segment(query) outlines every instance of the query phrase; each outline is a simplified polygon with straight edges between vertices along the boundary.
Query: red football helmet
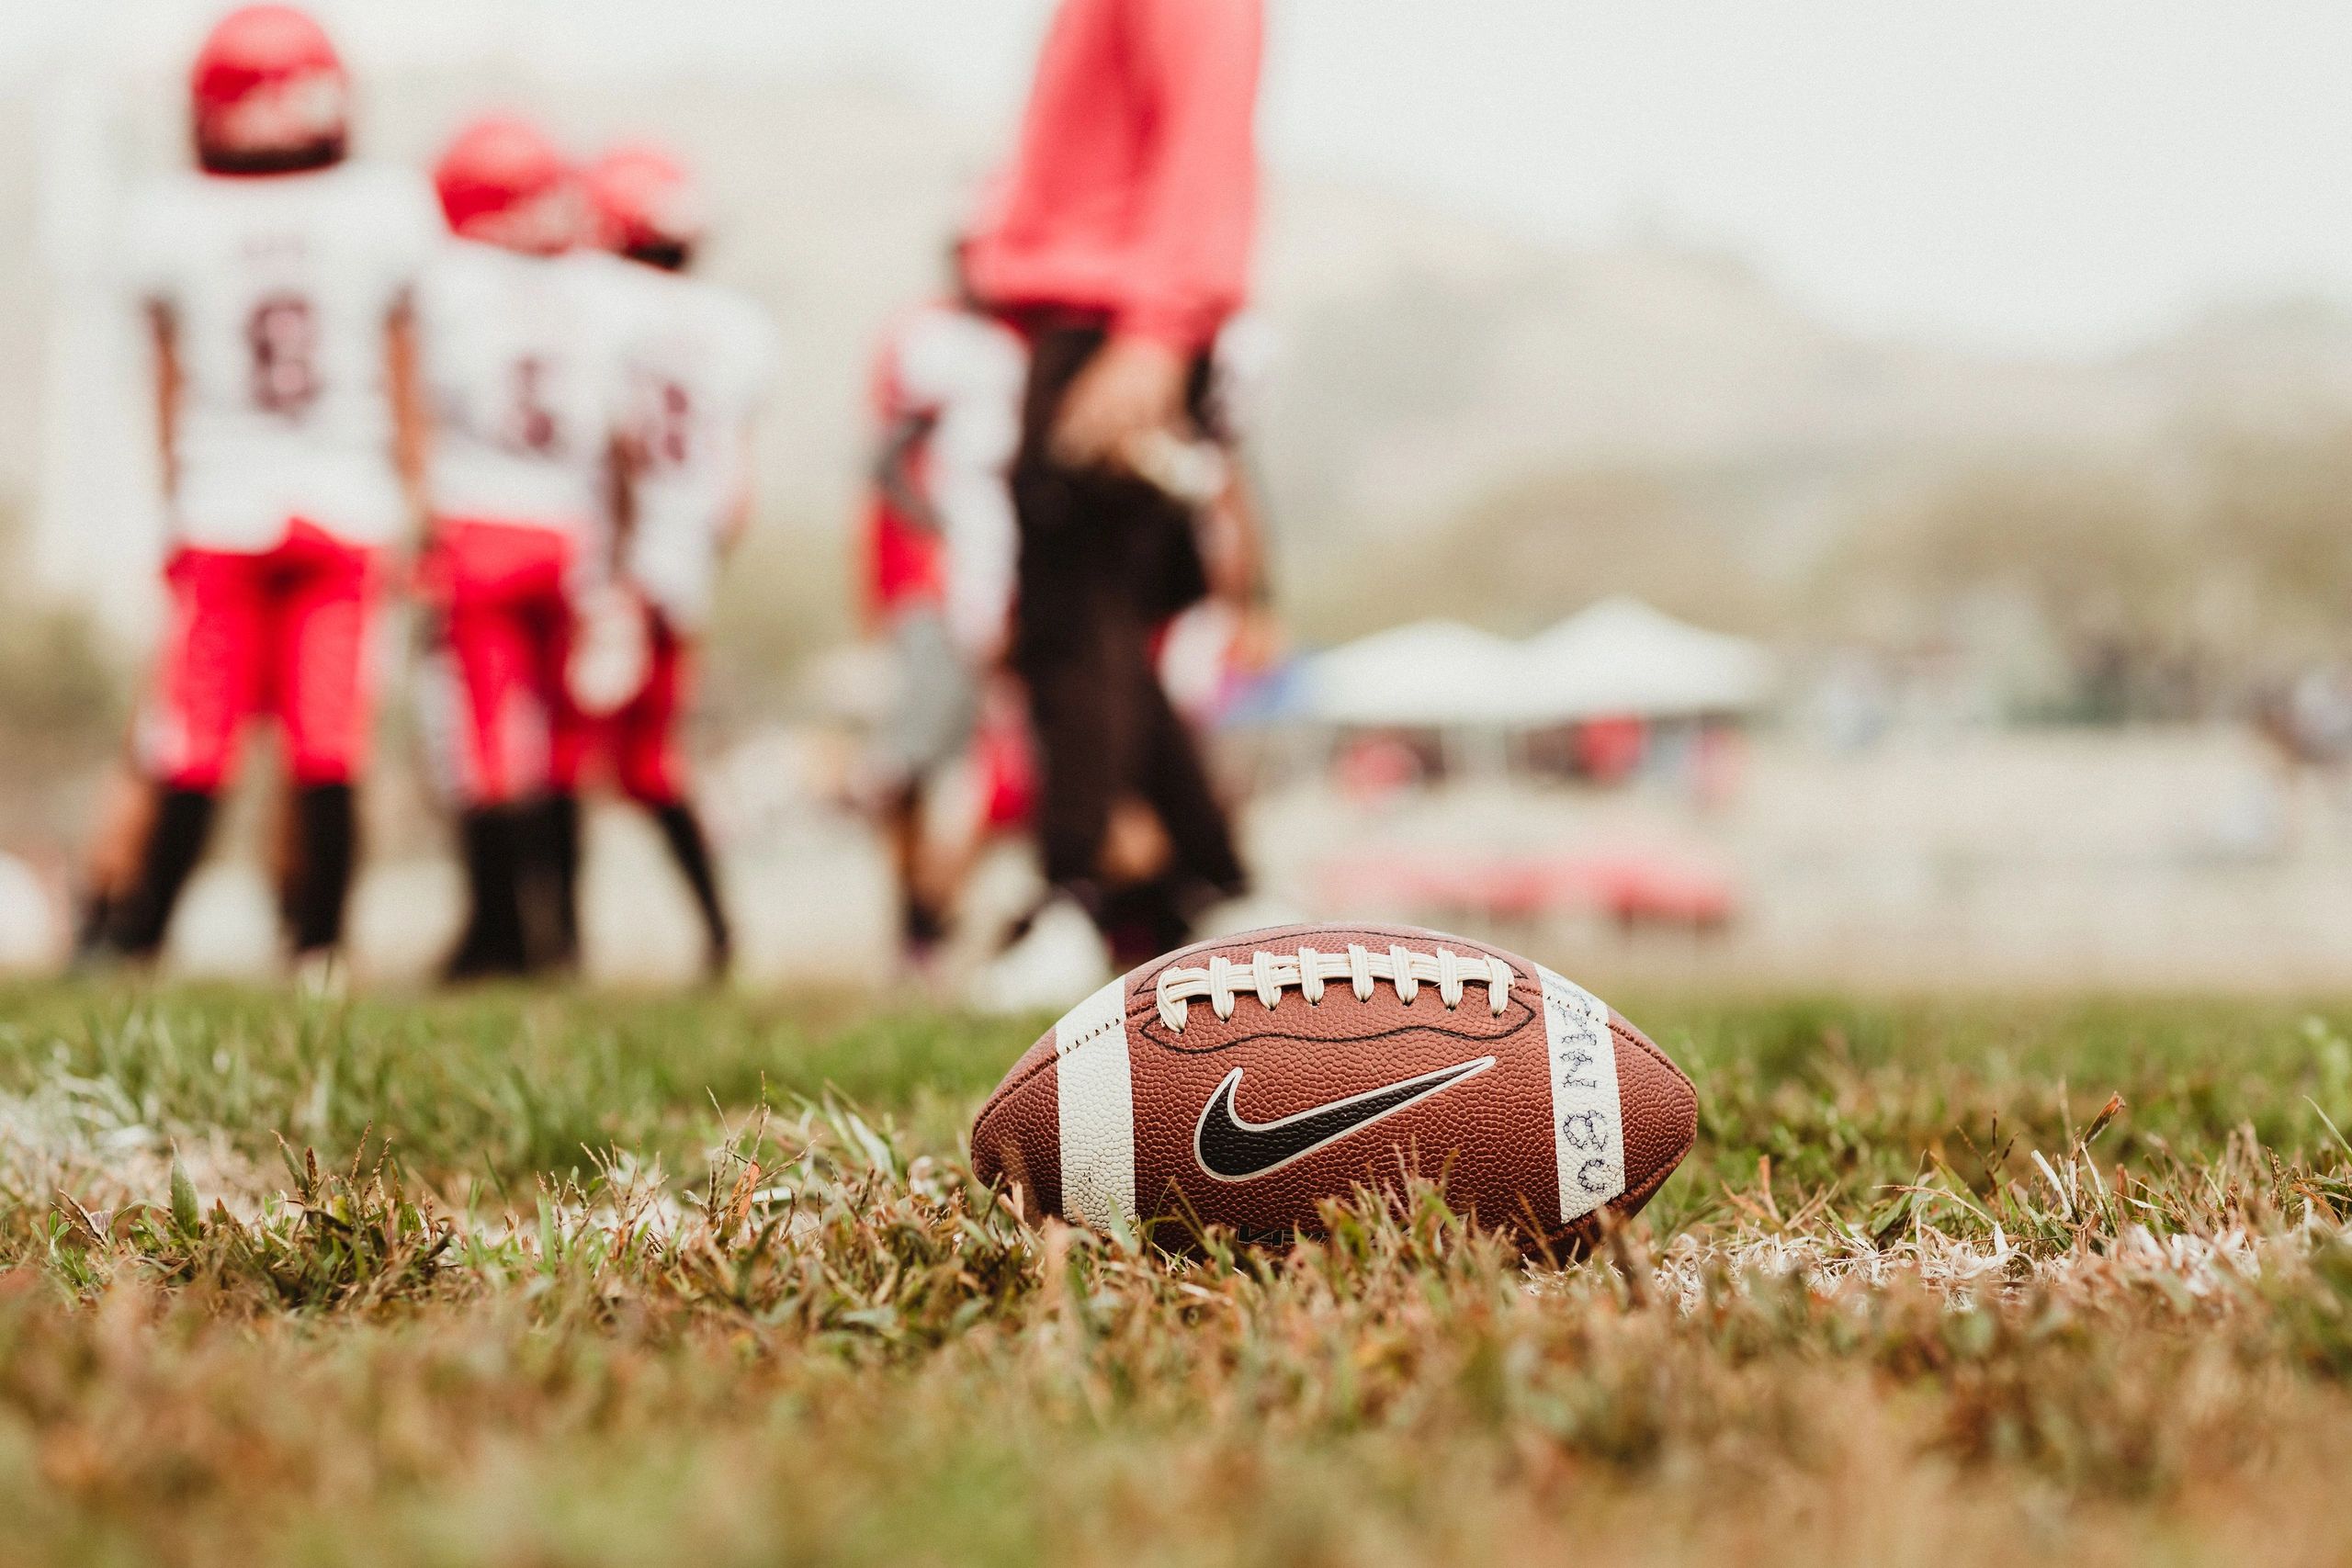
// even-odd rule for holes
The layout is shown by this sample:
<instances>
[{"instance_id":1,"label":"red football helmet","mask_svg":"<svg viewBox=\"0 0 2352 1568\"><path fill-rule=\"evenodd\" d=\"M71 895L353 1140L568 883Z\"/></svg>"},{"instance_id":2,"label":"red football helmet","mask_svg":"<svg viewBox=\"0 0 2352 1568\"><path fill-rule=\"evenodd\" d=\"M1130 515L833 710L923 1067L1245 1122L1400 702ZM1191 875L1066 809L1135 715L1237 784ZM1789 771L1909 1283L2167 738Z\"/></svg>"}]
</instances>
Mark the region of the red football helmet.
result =
<instances>
[{"instance_id":1,"label":"red football helmet","mask_svg":"<svg viewBox=\"0 0 2352 1568\"><path fill-rule=\"evenodd\" d=\"M678 265L707 232L707 220L699 190L683 166L666 152L648 144L631 144L610 149L587 170L586 184L597 217L602 243L608 248L624 254Z\"/></svg>"},{"instance_id":2,"label":"red football helmet","mask_svg":"<svg viewBox=\"0 0 2352 1568\"><path fill-rule=\"evenodd\" d=\"M434 171L436 188L449 228L458 235L531 254L556 254L582 242L590 228L577 175L551 141L531 124L510 115L491 115L474 122L456 136Z\"/></svg>"},{"instance_id":3,"label":"red football helmet","mask_svg":"<svg viewBox=\"0 0 2352 1568\"><path fill-rule=\"evenodd\" d=\"M198 163L217 173L275 173L324 166L343 157L347 141L349 85L345 67L322 28L302 11L282 5L254 5L233 11L218 23L197 56L190 80L193 134Z\"/></svg>"}]
</instances>

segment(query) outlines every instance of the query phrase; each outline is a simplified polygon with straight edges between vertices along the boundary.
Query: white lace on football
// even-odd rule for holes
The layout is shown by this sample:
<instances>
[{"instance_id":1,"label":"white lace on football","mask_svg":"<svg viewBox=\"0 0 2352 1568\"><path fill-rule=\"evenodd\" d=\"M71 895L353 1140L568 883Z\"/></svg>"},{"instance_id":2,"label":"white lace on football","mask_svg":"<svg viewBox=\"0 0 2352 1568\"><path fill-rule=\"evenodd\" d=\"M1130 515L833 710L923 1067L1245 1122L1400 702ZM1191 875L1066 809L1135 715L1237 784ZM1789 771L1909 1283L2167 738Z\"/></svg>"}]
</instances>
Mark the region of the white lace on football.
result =
<instances>
[{"instance_id":1,"label":"white lace on football","mask_svg":"<svg viewBox=\"0 0 2352 1568\"><path fill-rule=\"evenodd\" d=\"M1171 1032L1184 1029L1191 1001L1206 998L1220 1021L1232 1018L1237 994L1253 993L1269 1011L1278 1004L1285 988L1297 987L1309 1005L1321 1003L1327 981L1348 981L1358 1001L1370 1001L1376 981L1390 981L1401 1001L1411 1006L1424 983L1436 986L1442 1004L1450 1010L1460 1005L1465 983L1484 984L1490 1010L1498 1016L1507 1010L1515 972L1498 957L1457 953L1442 947L1430 953L1392 945L1384 953L1351 943L1343 953L1303 948L1294 954L1257 951L1248 962L1236 964L1220 955L1210 955L1204 967L1170 967L1157 981L1157 1008L1161 1020Z\"/></svg>"}]
</instances>

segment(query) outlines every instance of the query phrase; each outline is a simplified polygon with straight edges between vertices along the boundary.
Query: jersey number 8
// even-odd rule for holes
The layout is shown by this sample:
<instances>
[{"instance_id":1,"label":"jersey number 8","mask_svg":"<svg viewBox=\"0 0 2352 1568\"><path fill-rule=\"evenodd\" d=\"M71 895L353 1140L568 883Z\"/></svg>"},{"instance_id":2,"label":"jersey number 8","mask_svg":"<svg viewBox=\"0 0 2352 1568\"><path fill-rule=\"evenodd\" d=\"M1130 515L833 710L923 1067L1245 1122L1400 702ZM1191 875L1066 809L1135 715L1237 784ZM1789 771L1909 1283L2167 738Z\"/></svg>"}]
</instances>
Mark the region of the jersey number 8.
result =
<instances>
[{"instance_id":1,"label":"jersey number 8","mask_svg":"<svg viewBox=\"0 0 2352 1568\"><path fill-rule=\"evenodd\" d=\"M246 322L252 400L259 409L288 420L300 420L320 395L316 316L310 300L298 293L283 292L266 296L255 305Z\"/></svg>"}]
</instances>

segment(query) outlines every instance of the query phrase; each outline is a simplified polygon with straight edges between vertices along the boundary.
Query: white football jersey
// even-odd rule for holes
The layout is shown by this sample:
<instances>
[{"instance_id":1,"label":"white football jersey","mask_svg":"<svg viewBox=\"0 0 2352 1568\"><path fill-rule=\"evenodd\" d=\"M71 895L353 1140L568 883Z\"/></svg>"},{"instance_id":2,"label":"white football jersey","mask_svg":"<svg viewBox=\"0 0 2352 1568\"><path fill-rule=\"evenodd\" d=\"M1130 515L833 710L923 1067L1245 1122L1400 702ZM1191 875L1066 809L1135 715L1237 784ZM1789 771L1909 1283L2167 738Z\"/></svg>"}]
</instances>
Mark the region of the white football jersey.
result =
<instances>
[{"instance_id":1,"label":"white football jersey","mask_svg":"<svg viewBox=\"0 0 2352 1568\"><path fill-rule=\"evenodd\" d=\"M409 171L356 163L313 173L237 178L183 174L152 187L134 206L124 250L135 292L167 318L182 380L175 421L173 525L179 541L200 547L260 552L275 547L296 518L356 544L378 545L396 538L405 519L389 374L388 327L409 297L443 227L430 187Z\"/></svg>"},{"instance_id":2,"label":"white football jersey","mask_svg":"<svg viewBox=\"0 0 2352 1568\"><path fill-rule=\"evenodd\" d=\"M623 571L675 625L692 629L709 615L723 535L749 490L751 423L777 372L780 349L774 323L751 299L723 286L615 258L610 264L626 396L625 432L631 455L631 530L624 550Z\"/></svg>"},{"instance_id":3,"label":"white football jersey","mask_svg":"<svg viewBox=\"0 0 2352 1568\"><path fill-rule=\"evenodd\" d=\"M909 415L926 415L934 422L925 447L926 478L944 473L1001 473L1009 464L1019 441L1021 405L1027 370L1027 348L1018 334L998 321L947 300L921 305L902 317L889 336L877 397L886 423Z\"/></svg>"},{"instance_id":4,"label":"white football jersey","mask_svg":"<svg viewBox=\"0 0 2352 1568\"><path fill-rule=\"evenodd\" d=\"M945 533L946 613L952 628L966 646L985 646L1001 630L1012 595L1017 531L1006 475L1019 446L1023 399L1028 372L1028 348L1019 335L997 320L946 300L921 306L903 318L888 341L876 397L885 428L914 416L933 422L920 457L920 482Z\"/></svg>"},{"instance_id":5,"label":"white football jersey","mask_svg":"<svg viewBox=\"0 0 2352 1568\"><path fill-rule=\"evenodd\" d=\"M435 519L537 526L565 532L582 542L583 558L597 549L607 505L606 489L623 399L608 280L597 256L582 254L544 259L465 240L450 240L426 269L416 294L419 346L433 424L426 479L426 502Z\"/></svg>"}]
</instances>

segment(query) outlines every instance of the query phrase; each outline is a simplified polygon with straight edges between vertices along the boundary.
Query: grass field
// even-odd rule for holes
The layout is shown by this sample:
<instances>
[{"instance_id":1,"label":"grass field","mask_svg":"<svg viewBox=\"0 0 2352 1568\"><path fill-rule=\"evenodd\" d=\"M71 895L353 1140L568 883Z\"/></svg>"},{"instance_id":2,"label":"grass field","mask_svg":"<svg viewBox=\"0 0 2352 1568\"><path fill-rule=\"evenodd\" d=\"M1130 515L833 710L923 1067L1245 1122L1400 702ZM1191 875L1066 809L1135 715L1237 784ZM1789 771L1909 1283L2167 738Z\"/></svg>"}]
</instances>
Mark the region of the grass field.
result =
<instances>
[{"instance_id":1,"label":"grass field","mask_svg":"<svg viewBox=\"0 0 2352 1568\"><path fill-rule=\"evenodd\" d=\"M753 1002L507 995L321 1006L261 994L33 988L0 994L0 1562L417 1563L1757 1562L2341 1562L2352 1551L2341 1483L2352 1454L2352 1011L2217 1001L1719 1002L1618 997L1700 1082L1702 1139L1690 1164L1605 1258L1530 1274L1432 1201L1336 1213L1329 1244L1177 1264L1062 1228L1030 1235L969 1187L957 1140L971 1110L1035 1029L871 1011L844 998Z\"/></svg>"}]
</instances>

